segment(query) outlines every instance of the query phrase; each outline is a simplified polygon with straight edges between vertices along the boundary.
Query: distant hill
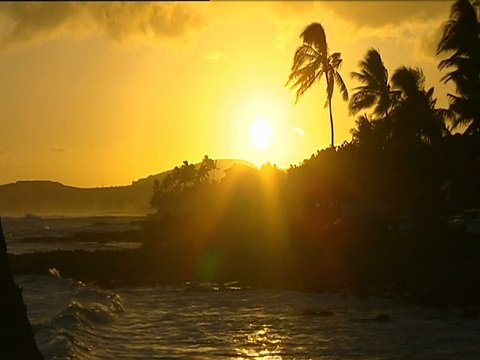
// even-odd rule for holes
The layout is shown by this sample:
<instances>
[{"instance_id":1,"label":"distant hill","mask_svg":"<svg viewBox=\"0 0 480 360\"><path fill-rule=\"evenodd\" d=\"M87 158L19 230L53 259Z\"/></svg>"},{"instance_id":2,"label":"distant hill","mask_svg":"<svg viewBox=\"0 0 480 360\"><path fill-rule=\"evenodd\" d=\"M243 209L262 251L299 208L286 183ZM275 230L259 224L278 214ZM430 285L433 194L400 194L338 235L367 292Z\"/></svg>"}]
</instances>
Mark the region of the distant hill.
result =
<instances>
[{"instance_id":1,"label":"distant hill","mask_svg":"<svg viewBox=\"0 0 480 360\"><path fill-rule=\"evenodd\" d=\"M161 182L170 170L133 181L132 185L102 188L78 188L64 185L58 182L48 181L20 181L0 186L0 215L23 216L27 214L44 216L49 215L69 216L102 215L142 215L151 212L149 204L152 193L152 188L155 178ZM223 159L216 162L219 169L215 171L215 179L219 180L225 176L224 170L229 168L234 164L240 164L255 167L252 163L241 160Z\"/></svg>"}]
</instances>

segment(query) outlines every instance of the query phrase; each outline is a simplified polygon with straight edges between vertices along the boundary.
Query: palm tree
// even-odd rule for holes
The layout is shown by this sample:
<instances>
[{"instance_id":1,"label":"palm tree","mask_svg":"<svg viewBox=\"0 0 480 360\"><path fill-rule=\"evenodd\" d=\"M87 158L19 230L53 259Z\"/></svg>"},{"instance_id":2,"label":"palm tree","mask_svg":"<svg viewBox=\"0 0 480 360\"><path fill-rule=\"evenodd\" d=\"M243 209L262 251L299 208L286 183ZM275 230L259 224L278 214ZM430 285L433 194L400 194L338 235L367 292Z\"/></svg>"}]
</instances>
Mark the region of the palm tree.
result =
<instances>
[{"instance_id":1,"label":"palm tree","mask_svg":"<svg viewBox=\"0 0 480 360\"><path fill-rule=\"evenodd\" d=\"M394 133L404 141L415 137L427 143L431 143L441 138L447 131L445 124L445 120L448 113L445 109L436 109L436 99L433 98L434 91L433 87L425 91L425 77L422 70L418 68L404 67L404 66L397 69L391 78L392 86L400 92L400 98L393 114L394 128Z\"/></svg>"},{"instance_id":2,"label":"palm tree","mask_svg":"<svg viewBox=\"0 0 480 360\"><path fill-rule=\"evenodd\" d=\"M452 68L453 70L446 74L442 80L446 83L451 81L455 82L457 95L448 94L451 105L451 109L457 116L453 123L453 128L462 125L468 125L464 133L471 134L475 133L480 134L480 24L476 7L470 0L457 0L452 7L449 21L444 26L444 30L443 35L437 47L437 55L444 52L452 54L449 58L442 60L439 64L439 69Z\"/></svg>"},{"instance_id":3,"label":"palm tree","mask_svg":"<svg viewBox=\"0 0 480 360\"><path fill-rule=\"evenodd\" d=\"M350 130L350 132L352 135L353 143L358 144L363 144L369 141L372 135L373 131L373 126L370 120L367 115L363 115L355 120L356 127Z\"/></svg>"},{"instance_id":4,"label":"palm tree","mask_svg":"<svg viewBox=\"0 0 480 360\"><path fill-rule=\"evenodd\" d=\"M387 117L376 119L371 119L366 115L362 115L355 120L355 127L350 130L353 144L359 145L360 147L367 148L375 152L388 152L390 148L390 143L392 135L391 117Z\"/></svg>"},{"instance_id":5,"label":"palm tree","mask_svg":"<svg viewBox=\"0 0 480 360\"><path fill-rule=\"evenodd\" d=\"M218 169L216 165L217 165L217 161L209 158L208 155L205 155L197 172L197 176L199 181L201 182L206 180L210 178L210 172L215 170ZM213 182L214 180L214 175L213 177Z\"/></svg>"},{"instance_id":6,"label":"palm tree","mask_svg":"<svg viewBox=\"0 0 480 360\"><path fill-rule=\"evenodd\" d=\"M342 61L340 52L329 54L328 46L324 29L320 23L312 23L306 27L300 36L302 40L303 44L296 49L291 70L286 86L290 85L290 90L297 89L295 104L303 94L317 81L319 81L325 74L327 98L325 106L329 108L330 123L331 129L331 146L334 147L334 127L332 109L332 100L334 85L337 85L344 101L348 100L348 91L339 71Z\"/></svg>"},{"instance_id":7,"label":"palm tree","mask_svg":"<svg viewBox=\"0 0 480 360\"><path fill-rule=\"evenodd\" d=\"M371 47L367 52L363 60L359 61L360 72L351 72L351 78L359 81L362 85L355 88L349 103L349 111L351 115L356 115L359 111L373 107L373 111L372 115L376 115L379 117L388 117L389 112L394 103L394 99L397 94L391 90L388 78L388 72L383 62L379 52Z\"/></svg>"}]
</instances>

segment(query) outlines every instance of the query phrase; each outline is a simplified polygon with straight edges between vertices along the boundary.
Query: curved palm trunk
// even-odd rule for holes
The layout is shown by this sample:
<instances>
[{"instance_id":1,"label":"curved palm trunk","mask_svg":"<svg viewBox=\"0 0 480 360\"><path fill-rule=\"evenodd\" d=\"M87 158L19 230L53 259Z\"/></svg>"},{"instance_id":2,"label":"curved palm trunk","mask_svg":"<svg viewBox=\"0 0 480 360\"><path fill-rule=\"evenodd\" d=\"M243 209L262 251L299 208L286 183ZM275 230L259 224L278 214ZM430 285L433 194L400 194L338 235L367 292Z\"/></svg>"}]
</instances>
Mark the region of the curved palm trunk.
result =
<instances>
[{"instance_id":1,"label":"curved palm trunk","mask_svg":"<svg viewBox=\"0 0 480 360\"><path fill-rule=\"evenodd\" d=\"M327 96L329 112L330 121L331 133L331 147L334 147L334 126L333 119L332 106L332 102L333 88L331 89L332 84L329 82L334 80L329 78L328 74L325 74L325 78L327 86ZM327 64L323 66L327 67Z\"/></svg>"},{"instance_id":2,"label":"curved palm trunk","mask_svg":"<svg viewBox=\"0 0 480 360\"><path fill-rule=\"evenodd\" d=\"M334 129L333 116L332 112L331 97L329 97L328 100L329 114L330 118L331 136L331 146L334 147Z\"/></svg>"}]
</instances>

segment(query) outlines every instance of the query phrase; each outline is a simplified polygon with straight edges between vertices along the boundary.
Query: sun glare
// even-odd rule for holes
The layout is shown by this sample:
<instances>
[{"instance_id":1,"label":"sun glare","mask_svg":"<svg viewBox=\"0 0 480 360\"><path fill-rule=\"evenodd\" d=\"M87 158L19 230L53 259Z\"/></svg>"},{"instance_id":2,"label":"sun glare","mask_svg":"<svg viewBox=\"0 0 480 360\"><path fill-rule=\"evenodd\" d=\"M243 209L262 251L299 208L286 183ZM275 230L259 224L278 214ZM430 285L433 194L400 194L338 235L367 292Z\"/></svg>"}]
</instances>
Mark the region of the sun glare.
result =
<instances>
[{"instance_id":1,"label":"sun glare","mask_svg":"<svg viewBox=\"0 0 480 360\"><path fill-rule=\"evenodd\" d=\"M273 136L273 131L271 123L267 119L263 118L259 118L253 122L250 129L251 140L253 144L257 149L264 150L270 148L272 142Z\"/></svg>"},{"instance_id":2,"label":"sun glare","mask_svg":"<svg viewBox=\"0 0 480 360\"><path fill-rule=\"evenodd\" d=\"M247 160L259 167L268 162L282 166L288 166L287 161L288 157L292 151L291 144L291 138L296 137L291 131L290 112L289 102L285 99L282 92L265 86L265 88L254 87L245 89L237 94L233 94L231 106L226 106L229 112L224 116L230 119L230 130L225 139L231 149L232 157Z\"/></svg>"}]
</instances>

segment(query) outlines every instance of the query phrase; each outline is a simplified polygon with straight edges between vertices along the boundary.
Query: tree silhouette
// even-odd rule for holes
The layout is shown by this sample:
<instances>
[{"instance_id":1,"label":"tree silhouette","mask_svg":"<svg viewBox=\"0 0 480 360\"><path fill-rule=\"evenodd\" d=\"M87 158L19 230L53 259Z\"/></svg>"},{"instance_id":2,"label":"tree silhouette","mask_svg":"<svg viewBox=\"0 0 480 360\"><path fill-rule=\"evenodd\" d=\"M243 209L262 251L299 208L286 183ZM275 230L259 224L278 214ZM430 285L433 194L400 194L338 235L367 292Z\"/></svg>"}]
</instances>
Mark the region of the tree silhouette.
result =
<instances>
[{"instance_id":1,"label":"tree silhouette","mask_svg":"<svg viewBox=\"0 0 480 360\"><path fill-rule=\"evenodd\" d=\"M363 145L368 144L373 137L375 132L374 127L372 122L367 115L363 115L359 117L354 121L357 128L351 129L352 139L355 144Z\"/></svg>"},{"instance_id":2,"label":"tree silhouette","mask_svg":"<svg viewBox=\"0 0 480 360\"><path fill-rule=\"evenodd\" d=\"M206 154L203 159L197 172L198 181L202 182L210 178L210 172L215 170L218 169L216 165L217 161L209 158Z\"/></svg>"},{"instance_id":3,"label":"tree silhouette","mask_svg":"<svg viewBox=\"0 0 480 360\"><path fill-rule=\"evenodd\" d=\"M449 58L442 60L439 64L439 69L452 68L453 70L446 74L442 80L446 83L451 81L455 82L457 95L448 94L451 105L451 110L457 115L453 123L453 129L460 125L468 125L464 133L471 134L475 133L480 134L480 25L476 7L470 0L457 0L453 5L451 10L450 19L445 25L443 35L437 47L437 54L446 53L453 53Z\"/></svg>"},{"instance_id":4,"label":"tree silhouette","mask_svg":"<svg viewBox=\"0 0 480 360\"><path fill-rule=\"evenodd\" d=\"M184 197L188 190L199 190L199 184L204 183L210 178L210 173L216 169L217 169L217 161L209 158L208 155L205 155L198 169L192 164L185 160L179 168L179 166L175 166L172 171L166 174L161 183L156 179L154 180L152 196L150 200L150 205L152 209L157 209L157 212L178 202L181 197ZM194 192L189 191L190 197Z\"/></svg>"},{"instance_id":5,"label":"tree silhouette","mask_svg":"<svg viewBox=\"0 0 480 360\"><path fill-rule=\"evenodd\" d=\"M296 99L295 104L303 94L317 81L319 81L325 74L327 98L325 106L329 108L330 123L331 129L331 146L334 147L334 126L332 110L332 100L334 85L337 85L344 101L348 100L348 91L339 71L342 61L340 52L329 54L328 46L324 29L320 23L312 23L306 27L300 36L302 38L303 44L296 49L291 70L286 86L290 85L290 90L297 89Z\"/></svg>"},{"instance_id":6,"label":"tree silhouette","mask_svg":"<svg viewBox=\"0 0 480 360\"><path fill-rule=\"evenodd\" d=\"M189 162L185 160L180 168L180 171L178 176L178 180L181 185L182 190L183 189L189 186L191 186L196 182L197 178L197 172L194 164L190 164Z\"/></svg>"},{"instance_id":7,"label":"tree silhouette","mask_svg":"<svg viewBox=\"0 0 480 360\"><path fill-rule=\"evenodd\" d=\"M433 98L434 88L425 91L425 78L422 70L418 68L404 67L399 67L392 76L391 81L395 89L399 90L401 95L398 106L395 108L394 119L394 135L402 141L408 142L415 137L424 142L431 143L441 138L447 131L445 125L445 119L447 112L443 109L436 109L436 99Z\"/></svg>"},{"instance_id":8,"label":"tree silhouette","mask_svg":"<svg viewBox=\"0 0 480 360\"><path fill-rule=\"evenodd\" d=\"M353 88L354 92L349 102L349 111L351 115L356 115L359 111L373 107L372 115L380 117L388 117L388 114L394 103L395 98L398 93L391 90L388 77L388 72L383 62L379 52L371 47L367 52L364 58L358 64L360 68L360 72L351 72L351 77L363 85Z\"/></svg>"}]
</instances>

